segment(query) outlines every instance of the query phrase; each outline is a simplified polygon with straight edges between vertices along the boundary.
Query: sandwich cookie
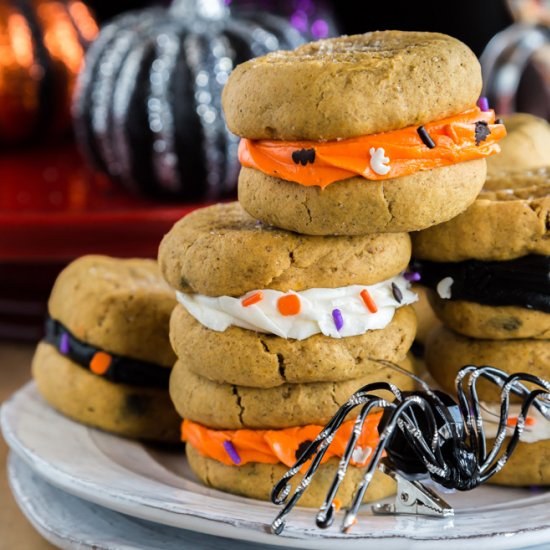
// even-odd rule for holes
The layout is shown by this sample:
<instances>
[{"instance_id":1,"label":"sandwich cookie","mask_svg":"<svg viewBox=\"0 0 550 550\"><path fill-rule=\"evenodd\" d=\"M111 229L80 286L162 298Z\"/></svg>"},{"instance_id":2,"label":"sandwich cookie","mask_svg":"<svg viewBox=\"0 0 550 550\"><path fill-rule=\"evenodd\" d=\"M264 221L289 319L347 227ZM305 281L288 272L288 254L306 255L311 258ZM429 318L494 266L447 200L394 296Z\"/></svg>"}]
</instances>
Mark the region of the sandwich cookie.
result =
<instances>
[{"instance_id":1,"label":"sandwich cookie","mask_svg":"<svg viewBox=\"0 0 550 550\"><path fill-rule=\"evenodd\" d=\"M485 158L499 151L497 143L505 134L505 129L486 106L476 107L481 87L481 68L473 53L461 42L441 34L387 31L325 40L305 45L290 52L278 52L240 64L230 76L221 97L229 129L243 138L239 148L239 158L243 167L239 179L239 201L251 215L269 224L310 235L348 235L419 230L452 218L472 203L482 187L486 173Z\"/></svg>"},{"instance_id":2,"label":"sandwich cookie","mask_svg":"<svg viewBox=\"0 0 550 550\"><path fill-rule=\"evenodd\" d=\"M467 336L489 339L527 338L546 339L550 337L550 242L547 221L550 210L550 173L544 169L536 173L530 171L505 174L488 180L487 185L495 190L484 190L468 210L448 222L413 235L414 255L413 269L420 273L422 283L432 289L430 298L437 314L450 328Z\"/></svg>"},{"instance_id":3,"label":"sandwich cookie","mask_svg":"<svg viewBox=\"0 0 550 550\"><path fill-rule=\"evenodd\" d=\"M170 315L176 303L174 293L162 279L155 262L150 260L123 260L100 256L84 256L71 263L59 276L53 288L48 304L49 312L44 340L38 345L32 364L33 376L41 394L56 409L77 421L118 434L130 437L169 442L178 442L178 418L168 396L168 383L171 368L176 359L169 342L168 329Z\"/></svg>"},{"instance_id":4,"label":"sandwich cookie","mask_svg":"<svg viewBox=\"0 0 550 550\"><path fill-rule=\"evenodd\" d=\"M181 391L180 377L195 376L178 361L171 379L171 392L178 411L187 418L182 423L182 438L186 443L187 458L193 471L207 485L229 492L268 501L274 484L297 459L322 429L323 425L358 387L375 380L390 380L403 389L412 389L414 383L410 377L381 365L370 377L342 383L290 384L276 388L262 390L214 383L197 377L192 394ZM351 465L339 491L340 505L345 506L349 504L371 455L378 442L378 425L382 413L374 413L367 418L352 456ZM300 503L305 506L319 506L324 499L338 467L354 423L351 419L343 424L329 447L318 472ZM396 491L393 481L377 472L364 501L378 500ZM410 371L412 365L406 360L401 366ZM210 406L213 401L217 403L216 407Z\"/></svg>"}]
</instances>

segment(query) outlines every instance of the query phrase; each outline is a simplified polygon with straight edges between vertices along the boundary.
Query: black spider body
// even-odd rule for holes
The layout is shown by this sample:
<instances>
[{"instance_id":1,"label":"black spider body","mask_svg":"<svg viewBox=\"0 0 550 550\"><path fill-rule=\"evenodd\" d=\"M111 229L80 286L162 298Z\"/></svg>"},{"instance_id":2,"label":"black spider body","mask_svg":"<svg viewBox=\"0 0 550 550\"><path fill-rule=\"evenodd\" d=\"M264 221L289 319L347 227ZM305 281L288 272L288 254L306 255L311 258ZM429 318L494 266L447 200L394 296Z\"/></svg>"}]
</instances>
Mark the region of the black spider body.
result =
<instances>
[{"instance_id":1,"label":"black spider body","mask_svg":"<svg viewBox=\"0 0 550 550\"><path fill-rule=\"evenodd\" d=\"M353 430L326 498L317 515L316 524L323 529L332 524L335 513L334 500L349 464L367 416L376 409L383 409L384 413L379 424L379 442L371 454L362 480L359 484L343 521L342 530L347 532L355 522L358 510L375 471L386 452L385 469L407 479L417 481L427 477L445 487L462 491L473 489L486 481L502 469L517 445L530 407L535 407L546 419L550 420L550 382L526 373L517 373L512 375L490 366L477 367L472 365L461 368L456 377L457 402L447 394L430 388L425 382L413 376L423 391L402 392L394 385L384 382L368 384L354 393L298 458L295 464L275 486L272 493L272 502L285 505L271 526L272 532L279 533L284 529L285 518L307 488L337 430L354 409L360 408ZM501 387L501 404L497 431L492 448L487 450L483 419L475 385L481 377ZM513 433L507 431L510 394L520 397L522 404ZM291 487L289 481L300 472L307 462L307 470L290 498ZM398 366L385 361L379 361L386 366L407 373ZM378 395L382 391L393 396L389 399ZM507 436L510 440L503 446Z\"/></svg>"},{"instance_id":2,"label":"black spider body","mask_svg":"<svg viewBox=\"0 0 550 550\"><path fill-rule=\"evenodd\" d=\"M432 479L445 487L460 490L469 490L476 484L479 476L479 466L476 455L464 443L466 432L459 405L448 394L435 390L432 394L420 391L414 392L403 392L401 397L406 398L413 395L419 396L429 403L433 411L440 439L439 443L442 456L448 467L448 474L444 476L433 474ZM386 450L387 460L395 470L410 476L426 474L430 474L421 455L415 452L404 432L400 430L395 430L390 437ZM391 416L393 410L386 408L379 425L379 431L383 431ZM417 414L417 420L420 430L425 434L428 427L425 417ZM437 396L435 400L433 394Z\"/></svg>"}]
</instances>

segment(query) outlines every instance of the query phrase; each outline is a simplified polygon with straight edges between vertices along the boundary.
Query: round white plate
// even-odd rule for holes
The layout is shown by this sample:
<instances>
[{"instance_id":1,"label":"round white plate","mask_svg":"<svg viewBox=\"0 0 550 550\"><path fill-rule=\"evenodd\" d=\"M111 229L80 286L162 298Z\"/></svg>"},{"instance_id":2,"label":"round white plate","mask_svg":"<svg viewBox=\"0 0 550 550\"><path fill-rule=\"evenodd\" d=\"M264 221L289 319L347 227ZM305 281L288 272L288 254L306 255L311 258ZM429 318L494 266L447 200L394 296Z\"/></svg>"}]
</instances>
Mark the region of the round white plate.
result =
<instances>
[{"instance_id":1,"label":"round white plate","mask_svg":"<svg viewBox=\"0 0 550 550\"><path fill-rule=\"evenodd\" d=\"M12 452L8 459L8 480L13 494L19 506L27 518L42 536L57 547L69 550L152 550L220 550L259 550L256 544L224 538L216 537L154 523L124 515L73 496L49 484L29 467L25 462ZM262 549L269 550L275 547L262 545Z\"/></svg>"},{"instance_id":2,"label":"round white plate","mask_svg":"<svg viewBox=\"0 0 550 550\"><path fill-rule=\"evenodd\" d=\"M167 451L116 437L75 423L58 414L45 403L31 383L15 394L2 408L1 421L4 437L12 449L30 465L33 470L52 484L78 497L128 515L171 526L232 538L281 546L322 549L363 549L369 546L382 550L398 548L419 549L468 549L488 543L492 550L516 548L550 542L550 491L504 488L487 486L468 493L449 494L444 497L455 509L455 517L443 519L408 516L373 516L367 506L363 509L351 534L340 534L337 523L326 531L315 528L313 510L295 509L282 536L268 534L267 529L277 512L277 507L269 503L237 497L204 487L193 477L181 452Z\"/></svg>"}]
</instances>

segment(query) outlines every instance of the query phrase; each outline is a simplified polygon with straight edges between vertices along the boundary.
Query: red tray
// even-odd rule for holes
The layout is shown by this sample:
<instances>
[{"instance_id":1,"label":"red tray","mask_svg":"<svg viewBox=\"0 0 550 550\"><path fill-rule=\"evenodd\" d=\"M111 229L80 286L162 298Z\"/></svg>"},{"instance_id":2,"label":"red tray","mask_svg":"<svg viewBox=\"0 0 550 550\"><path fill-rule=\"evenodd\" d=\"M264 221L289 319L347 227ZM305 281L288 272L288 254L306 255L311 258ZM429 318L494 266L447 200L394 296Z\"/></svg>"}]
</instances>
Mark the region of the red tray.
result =
<instances>
[{"instance_id":1,"label":"red tray","mask_svg":"<svg viewBox=\"0 0 550 550\"><path fill-rule=\"evenodd\" d=\"M153 201L137 197L114 185L106 178L86 167L73 143L62 144L0 154L0 337L39 338L48 295L57 274L69 261L83 254L96 253L122 257L156 257L158 246L162 237L179 218L203 204L177 204Z\"/></svg>"}]
</instances>

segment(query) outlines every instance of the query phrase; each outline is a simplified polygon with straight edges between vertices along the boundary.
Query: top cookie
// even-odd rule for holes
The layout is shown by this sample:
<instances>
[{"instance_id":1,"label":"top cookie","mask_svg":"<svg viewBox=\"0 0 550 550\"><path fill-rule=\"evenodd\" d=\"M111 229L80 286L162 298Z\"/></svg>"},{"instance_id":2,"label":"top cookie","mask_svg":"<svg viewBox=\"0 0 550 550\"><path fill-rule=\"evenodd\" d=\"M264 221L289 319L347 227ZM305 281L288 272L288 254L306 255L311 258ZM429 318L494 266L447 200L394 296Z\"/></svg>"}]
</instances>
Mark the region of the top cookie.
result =
<instances>
[{"instance_id":1,"label":"top cookie","mask_svg":"<svg viewBox=\"0 0 550 550\"><path fill-rule=\"evenodd\" d=\"M410 239L406 233L379 234L360 236L306 236L267 226L249 216L238 203L216 205L198 210L180 220L162 240L159 251L159 264L166 279L173 287L185 292L194 292L211 296L240 296L251 290L261 289L290 290L298 291L310 288L333 288L351 285L368 285L390 278L406 268L410 257Z\"/></svg>"},{"instance_id":2,"label":"top cookie","mask_svg":"<svg viewBox=\"0 0 550 550\"><path fill-rule=\"evenodd\" d=\"M168 337L170 315L176 304L174 293L162 278L155 261L143 259L120 259L92 255L79 258L66 267L57 278L51 293L48 306L50 316L61 323L78 339L109 352L170 367L174 364L176 358L171 348Z\"/></svg>"},{"instance_id":3,"label":"top cookie","mask_svg":"<svg viewBox=\"0 0 550 550\"><path fill-rule=\"evenodd\" d=\"M251 139L304 140L333 140L390 131L447 117L466 110L476 103L482 86L480 65L472 51L457 39L438 33L384 31L324 40L304 45L293 51L277 52L240 64L232 73L223 91L222 101L228 127L234 134Z\"/></svg>"},{"instance_id":4,"label":"top cookie","mask_svg":"<svg viewBox=\"0 0 550 550\"><path fill-rule=\"evenodd\" d=\"M501 172L534 169L550 165L550 124L544 119L525 113L515 113L510 115L503 117L507 132L507 136L499 142L501 153L487 158L488 177L493 177Z\"/></svg>"}]
</instances>

